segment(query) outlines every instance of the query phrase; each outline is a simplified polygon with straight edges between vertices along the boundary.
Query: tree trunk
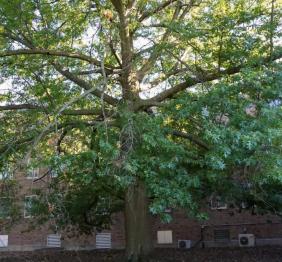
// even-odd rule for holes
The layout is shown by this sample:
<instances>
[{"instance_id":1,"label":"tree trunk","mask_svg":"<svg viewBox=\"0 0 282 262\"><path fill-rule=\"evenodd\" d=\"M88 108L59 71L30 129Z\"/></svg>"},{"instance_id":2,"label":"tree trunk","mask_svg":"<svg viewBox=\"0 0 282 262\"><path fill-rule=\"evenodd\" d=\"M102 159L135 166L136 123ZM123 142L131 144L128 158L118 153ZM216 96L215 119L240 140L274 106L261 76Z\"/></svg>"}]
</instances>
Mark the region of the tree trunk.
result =
<instances>
[{"instance_id":1,"label":"tree trunk","mask_svg":"<svg viewBox=\"0 0 282 262\"><path fill-rule=\"evenodd\" d=\"M125 215L125 223L126 245L126 254L129 262L146 261L146 256L153 250L150 218L148 208L148 200L146 194L146 189L143 182L139 180L136 184L132 185L126 192Z\"/></svg>"}]
</instances>

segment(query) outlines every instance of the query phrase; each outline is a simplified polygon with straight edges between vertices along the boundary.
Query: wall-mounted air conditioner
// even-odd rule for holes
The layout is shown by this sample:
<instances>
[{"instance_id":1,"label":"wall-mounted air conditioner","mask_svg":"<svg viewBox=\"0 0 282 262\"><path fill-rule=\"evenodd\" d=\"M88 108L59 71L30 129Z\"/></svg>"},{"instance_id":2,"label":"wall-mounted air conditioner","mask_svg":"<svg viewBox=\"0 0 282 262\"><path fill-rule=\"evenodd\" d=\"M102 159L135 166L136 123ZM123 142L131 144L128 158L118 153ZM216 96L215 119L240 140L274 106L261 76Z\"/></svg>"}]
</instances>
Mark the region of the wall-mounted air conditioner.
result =
<instances>
[{"instance_id":1,"label":"wall-mounted air conditioner","mask_svg":"<svg viewBox=\"0 0 282 262\"><path fill-rule=\"evenodd\" d=\"M191 248L191 240L178 240L178 248L183 249L187 249Z\"/></svg>"},{"instance_id":2,"label":"wall-mounted air conditioner","mask_svg":"<svg viewBox=\"0 0 282 262\"><path fill-rule=\"evenodd\" d=\"M241 247L250 247L255 246L255 238L254 234L240 234L238 235L239 245Z\"/></svg>"}]
</instances>

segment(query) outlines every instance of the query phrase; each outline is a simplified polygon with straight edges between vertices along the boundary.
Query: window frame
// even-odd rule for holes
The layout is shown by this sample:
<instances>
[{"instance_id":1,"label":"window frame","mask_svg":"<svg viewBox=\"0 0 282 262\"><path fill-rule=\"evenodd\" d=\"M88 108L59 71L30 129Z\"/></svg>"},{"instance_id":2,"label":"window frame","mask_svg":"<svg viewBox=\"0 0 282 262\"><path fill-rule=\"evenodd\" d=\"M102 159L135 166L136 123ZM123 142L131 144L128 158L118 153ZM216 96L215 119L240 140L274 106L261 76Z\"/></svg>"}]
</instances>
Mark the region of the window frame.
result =
<instances>
[{"instance_id":1,"label":"window frame","mask_svg":"<svg viewBox=\"0 0 282 262\"><path fill-rule=\"evenodd\" d=\"M214 197L210 199L210 209L213 210L223 210L228 209L228 204L219 197L217 196L218 197Z\"/></svg>"},{"instance_id":2,"label":"window frame","mask_svg":"<svg viewBox=\"0 0 282 262\"><path fill-rule=\"evenodd\" d=\"M59 175L57 171L58 170L50 169L49 170L49 174L50 178L53 178L51 179L56 178L59 176Z\"/></svg>"},{"instance_id":3,"label":"window frame","mask_svg":"<svg viewBox=\"0 0 282 262\"><path fill-rule=\"evenodd\" d=\"M4 169L6 170L1 170L0 173L0 181L6 180L10 180L13 179L13 171L12 173L10 169Z\"/></svg>"},{"instance_id":4,"label":"window frame","mask_svg":"<svg viewBox=\"0 0 282 262\"><path fill-rule=\"evenodd\" d=\"M27 206L26 202L27 204L26 199L28 198L32 198L30 199L34 198L37 198L38 196L34 194L30 195L25 195L24 202L24 218L32 218L33 216L32 214L26 215L28 211L27 210ZM33 206L29 207L32 208L32 207Z\"/></svg>"},{"instance_id":5,"label":"window frame","mask_svg":"<svg viewBox=\"0 0 282 262\"><path fill-rule=\"evenodd\" d=\"M40 170L39 166L38 168L33 168L30 170L28 170L26 177L26 179L31 180L33 180L39 178ZM30 175L31 174L33 175Z\"/></svg>"},{"instance_id":6,"label":"window frame","mask_svg":"<svg viewBox=\"0 0 282 262\"><path fill-rule=\"evenodd\" d=\"M0 219L4 220L9 219L11 219L11 216L9 215L5 217L3 217L1 216L1 212L0 213ZM8 197L0 197L0 202L1 200L2 199L10 199L11 202L11 197L7 196ZM9 202L9 208L11 208L11 204ZM11 210L12 209L8 210L11 211ZM1 207L1 204L0 206ZM1 210L1 208L0 209Z\"/></svg>"}]
</instances>

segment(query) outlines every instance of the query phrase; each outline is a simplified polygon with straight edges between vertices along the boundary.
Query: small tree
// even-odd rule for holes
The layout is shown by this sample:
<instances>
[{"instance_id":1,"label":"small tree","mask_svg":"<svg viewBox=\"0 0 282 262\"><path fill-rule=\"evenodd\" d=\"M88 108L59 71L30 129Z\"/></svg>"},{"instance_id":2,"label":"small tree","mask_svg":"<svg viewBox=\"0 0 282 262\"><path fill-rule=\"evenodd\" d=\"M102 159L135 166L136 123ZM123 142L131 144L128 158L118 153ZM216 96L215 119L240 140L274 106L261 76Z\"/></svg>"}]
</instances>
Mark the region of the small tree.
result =
<instances>
[{"instance_id":1,"label":"small tree","mask_svg":"<svg viewBox=\"0 0 282 262\"><path fill-rule=\"evenodd\" d=\"M62 181L67 203L74 203L83 196L90 201L68 210L74 223L82 225L82 216L88 222L96 221L100 203L105 203L109 214L123 207L125 215L126 247L128 258L136 262L140 255L149 253L152 248L150 221L147 213L161 214L164 220L170 219L163 212L168 207L182 208L195 215L205 196L211 192L218 191L227 192L230 197L245 195L236 185L243 186L256 201L261 195L258 189L270 184L279 184L281 180L281 120L281 91L279 87L281 80L281 47L278 40L280 24L279 2L230 0L203 1L199 0L171 0L167 1L119 0L94 1L86 0L66 0L56 1L34 0L8 1L0 0L0 7L0 54L2 66L1 78L13 80L12 88L1 96L1 159L16 162L40 156L39 160L49 165L59 173L58 180ZM94 225L103 228L109 221L102 216L100 223ZM85 217L85 210L91 211Z\"/></svg>"}]
</instances>

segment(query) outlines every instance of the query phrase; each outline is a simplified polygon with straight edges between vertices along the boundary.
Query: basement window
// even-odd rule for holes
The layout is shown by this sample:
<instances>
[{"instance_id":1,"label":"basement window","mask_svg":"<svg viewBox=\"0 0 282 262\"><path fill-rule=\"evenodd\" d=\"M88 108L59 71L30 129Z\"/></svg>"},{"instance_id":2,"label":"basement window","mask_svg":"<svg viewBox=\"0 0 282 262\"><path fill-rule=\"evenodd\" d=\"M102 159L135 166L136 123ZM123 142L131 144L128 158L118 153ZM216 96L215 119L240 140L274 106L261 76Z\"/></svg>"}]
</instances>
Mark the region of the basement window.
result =
<instances>
[{"instance_id":1,"label":"basement window","mask_svg":"<svg viewBox=\"0 0 282 262\"><path fill-rule=\"evenodd\" d=\"M0 200L0 219L9 219L11 214L12 199L9 197L1 197Z\"/></svg>"},{"instance_id":2,"label":"basement window","mask_svg":"<svg viewBox=\"0 0 282 262\"><path fill-rule=\"evenodd\" d=\"M223 201L221 197L217 196L218 197L212 197L210 200L210 207L212 210L216 210L227 209L227 203L224 201Z\"/></svg>"},{"instance_id":3,"label":"basement window","mask_svg":"<svg viewBox=\"0 0 282 262\"><path fill-rule=\"evenodd\" d=\"M31 218L32 216L34 204L35 199L36 201L37 196L35 195L27 195L29 196L25 196L24 209L24 218Z\"/></svg>"}]
</instances>

